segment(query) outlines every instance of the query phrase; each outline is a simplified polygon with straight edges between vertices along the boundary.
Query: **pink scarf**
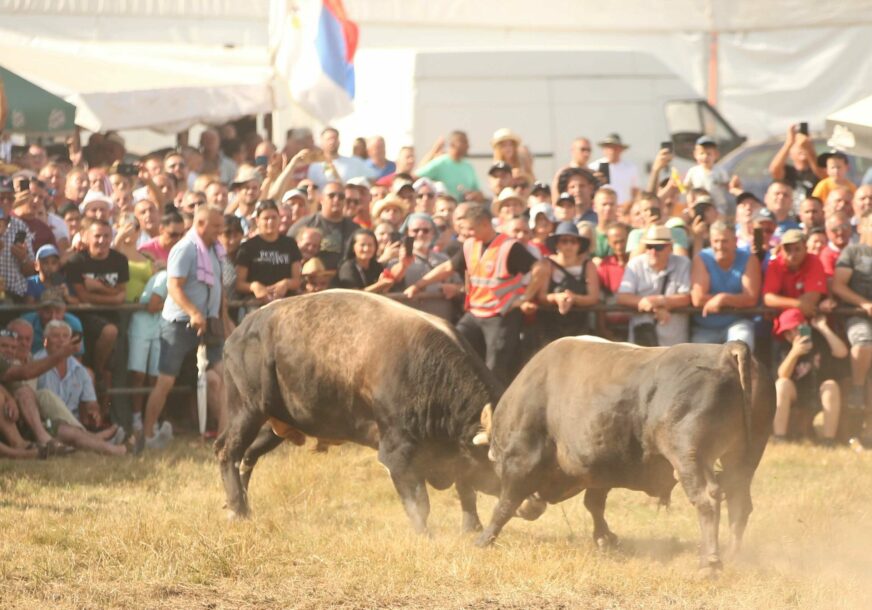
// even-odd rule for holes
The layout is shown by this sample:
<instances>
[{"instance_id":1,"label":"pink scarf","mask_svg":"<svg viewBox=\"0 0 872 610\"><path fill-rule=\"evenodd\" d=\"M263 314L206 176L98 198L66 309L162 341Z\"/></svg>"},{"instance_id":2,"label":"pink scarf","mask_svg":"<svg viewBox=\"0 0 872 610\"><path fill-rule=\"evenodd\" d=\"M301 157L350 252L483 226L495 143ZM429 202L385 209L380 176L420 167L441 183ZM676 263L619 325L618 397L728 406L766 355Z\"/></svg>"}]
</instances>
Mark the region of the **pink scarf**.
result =
<instances>
[{"instance_id":1,"label":"pink scarf","mask_svg":"<svg viewBox=\"0 0 872 610\"><path fill-rule=\"evenodd\" d=\"M197 250L197 279L211 287L216 286L216 280L209 254L209 249L193 228L189 232L189 236L195 245ZM218 243L214 243L214 247L216 255L220 260L224 252L223 247Z\"/></svg>"}]
</instances>

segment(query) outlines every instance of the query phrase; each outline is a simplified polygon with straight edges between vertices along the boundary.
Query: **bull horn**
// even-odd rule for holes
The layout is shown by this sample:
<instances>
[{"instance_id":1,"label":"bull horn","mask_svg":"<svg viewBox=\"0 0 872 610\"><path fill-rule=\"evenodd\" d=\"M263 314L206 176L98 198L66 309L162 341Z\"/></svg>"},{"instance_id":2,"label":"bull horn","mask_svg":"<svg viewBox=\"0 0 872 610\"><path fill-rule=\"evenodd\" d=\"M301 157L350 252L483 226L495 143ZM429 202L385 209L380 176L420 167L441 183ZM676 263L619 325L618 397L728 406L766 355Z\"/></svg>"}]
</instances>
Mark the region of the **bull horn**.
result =
<instances>
[{"instance_id":1,"label":"bull horn","mask_svg":"<svg viewBox=\"0 0 872 610\"><path fill-rule=\"evenodd\" d=\"M479 446L488 445L490 441L487 432L478 432L473 439L473 445Z\"/></svg>"},{"instance_id":2,"label":"bull horn","mask_svg":"<svg viewBox=\"0 0 872 610\"><path fill-rule=\"evenodd\" d=\"M491 403L487 403L483 409L480 418L480 422L483 429L488 435L491 432L492 426L493 408Z\"/></svg>"}]
</instances>

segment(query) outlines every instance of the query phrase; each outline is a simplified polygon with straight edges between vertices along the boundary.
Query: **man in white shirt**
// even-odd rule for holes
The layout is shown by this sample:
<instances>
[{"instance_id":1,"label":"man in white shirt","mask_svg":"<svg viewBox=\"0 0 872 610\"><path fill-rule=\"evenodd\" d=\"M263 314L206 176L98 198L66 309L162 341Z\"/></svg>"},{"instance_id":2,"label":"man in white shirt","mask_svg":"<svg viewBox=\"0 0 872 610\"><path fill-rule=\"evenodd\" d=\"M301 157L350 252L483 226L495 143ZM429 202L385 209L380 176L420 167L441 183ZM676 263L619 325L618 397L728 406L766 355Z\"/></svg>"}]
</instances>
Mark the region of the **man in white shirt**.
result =
<instances>
[{"instance_id":1,"label":"man in white shirt","mask_svg":"<svg viewBox=\"0 0 872 610\"><path fill-rule=\"evenodd\" d=\"M600 163L608 163L608 183L617 194L619 203L623 204L633 200L639 191L639 173L636 164L628 160L621 160L621 156L628 146L624 144L618 134L614 133L596 143L603 149L603 157L595 160L588 165L594 171L599 171Z\"/></svg>"},{"instance_id":2,"label":"man in white shirt","mask_svg":"<svg viewBox=\"0 0 872 610\"><path fill-rule=\"evenodd\" d=\"M338 130L332 127L327 127L321 132L319 145L324 154L324 161L312 163L309 168L307 177L315 183L319 188L323 188L328 182L340 180L344 185L350 179L358 177L373 178L373 172L362 159L355 157L343 157L338 154L340 141Z\"/></svg>"}]
</instances>

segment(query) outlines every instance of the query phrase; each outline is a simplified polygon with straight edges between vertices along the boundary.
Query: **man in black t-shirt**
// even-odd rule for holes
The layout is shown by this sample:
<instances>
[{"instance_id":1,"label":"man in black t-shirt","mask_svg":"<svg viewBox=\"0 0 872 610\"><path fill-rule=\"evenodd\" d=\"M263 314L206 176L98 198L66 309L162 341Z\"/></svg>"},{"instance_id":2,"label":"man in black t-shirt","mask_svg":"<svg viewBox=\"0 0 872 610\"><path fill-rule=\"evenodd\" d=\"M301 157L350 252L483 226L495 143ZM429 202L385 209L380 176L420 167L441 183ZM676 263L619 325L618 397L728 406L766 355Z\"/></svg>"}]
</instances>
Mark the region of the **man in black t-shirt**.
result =
<instances>
[{"instance_id":1,"label":"man in black t-shirt","mask_svg":"<svg viewBox=\"0 0 872 610\"><path fill-rule=\"evenodd\" d=\"M110 248L112 237L111 226L106 221L94 219L88 230L88 249L72 256L64 267L68 282L77 298L82 302L106 308L100 315L86 314L81 315L86 344L86 354L91 354L91 363L96 377L99 394L110 386L111 380L107 366L118 335L118 315L111 311L112 307L124 303L126 287L129 277L128 259L122 254Z\"/></svg>"},{"instance_id":2,"label":"man in black t-shirt","mask_svg":"<svg viewBox=\"0 0 872 610\"><path fill-rule=\"evenodd\" d=\"M255 210L258 234L242 243L236 256L237 282L237 290L242 294L252 293L256 298L270 301L285 297L298 289L301 282L301 263L302 255L294 239L280 234L279 229L281 220L277 205L271 199L259 202Z\"/></svg>"},{"instance_id":3,"label":"man in black t-shirt","mask_svg":"<svg viewBox=\"0 0 872 610\"><path fill-rule=\"evenodd\" d=\"M462 249L449 260L435 267L404 291L407 297L412 298L428 285L446 278L455 272L466 275L466 312L457 325L457 329L482 355L488 367L503 384L508 385L517 369L522 317L520 312L531 313L536 310L535 296L548 280L548 264L536 260L523 244L494 230L490 211L486 206L471 205L460 220L460 232L467 236ZM524 275L531 273L530 283L524 286Z\"/></svg>"},{"instance_id":4,"label":"man in black t-shirt","mask_svg":"<svg viewBox=\"0 0 872 610\"><path fill-rule=\"evenodd\" d=\"M295 223L288 231L289 236L296 239L300 230L305 227L316 227L322 232L321 250L319 256L329 270L337 269L350 237L360 227L349 218L343 217L345 195L343 187L339 182L328 182L322 190L320 211L304 217Z\"/></svg>"}]
</instances>

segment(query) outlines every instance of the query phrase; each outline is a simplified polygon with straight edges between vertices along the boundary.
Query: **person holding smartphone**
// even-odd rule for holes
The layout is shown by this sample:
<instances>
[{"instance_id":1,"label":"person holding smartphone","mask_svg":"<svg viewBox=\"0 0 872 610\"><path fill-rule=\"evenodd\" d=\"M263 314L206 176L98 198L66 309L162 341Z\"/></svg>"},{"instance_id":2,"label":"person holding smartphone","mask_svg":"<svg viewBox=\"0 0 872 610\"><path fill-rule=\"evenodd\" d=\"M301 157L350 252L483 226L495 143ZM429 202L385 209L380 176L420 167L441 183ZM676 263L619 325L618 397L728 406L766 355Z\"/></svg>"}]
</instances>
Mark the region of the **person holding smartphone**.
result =
<instances>
[{"instance_id":1,"label":"person holding smartphone","mask_svg":"<svg viewBox=\"0 0 872 610\"><path fill-rule=\"evenodd\" d=\"M4 280L6 296L16 302L23 302L27 292L27 278L35 273L33 242L33 236L28 229L26 224L20 219L11 215L12 210L16 196L12 193L11 186L7 190L0 186L0 276Z\"/></svg>"},{"instance_id":2,"label":"person holding smartphone","mask_svg":"<svg viewBox=\"0 0 872 610\"><path fill-rule=\"evenodd\" d=\"M822 365L823 359L821 349L825 343L835 358L842 359L848 356L848 346L829 328L824 315L816 316L809 322L799 308L788 308L777 317L776 336L781 340L777 349L776 411L773 423L773 440L780 443L788 438L791 410L796 408L800 413L800 435L809 428L813 417L819 410L823 410L823 432L820 440L823 445L834 445L842 401L838 381L829 376Z\"/></svg>"}]
</instances>

